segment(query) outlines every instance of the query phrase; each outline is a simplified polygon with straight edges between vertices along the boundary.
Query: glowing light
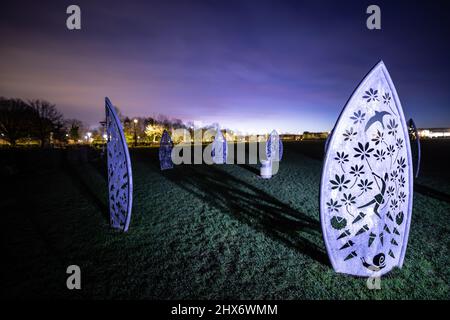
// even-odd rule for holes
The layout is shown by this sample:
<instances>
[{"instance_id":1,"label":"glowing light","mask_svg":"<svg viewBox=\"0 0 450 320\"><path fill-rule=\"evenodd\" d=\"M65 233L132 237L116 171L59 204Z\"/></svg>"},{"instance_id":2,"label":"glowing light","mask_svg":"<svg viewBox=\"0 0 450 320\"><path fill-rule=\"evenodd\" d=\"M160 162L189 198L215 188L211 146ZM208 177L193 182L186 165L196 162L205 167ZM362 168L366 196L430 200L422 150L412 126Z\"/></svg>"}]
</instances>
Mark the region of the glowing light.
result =
<instances>
[{"instance_id":1,"label":"glowing light","mask_svg":"<svg viewBox=\"0 0 450 320\"><path fill-rule=\"evenodd\" d=\"M419 130L419 135L420 137L429 138L439 138L450 137L450 132L448 131L433 131L426 129L422 130Z\"/></svg>"}]
</instances>

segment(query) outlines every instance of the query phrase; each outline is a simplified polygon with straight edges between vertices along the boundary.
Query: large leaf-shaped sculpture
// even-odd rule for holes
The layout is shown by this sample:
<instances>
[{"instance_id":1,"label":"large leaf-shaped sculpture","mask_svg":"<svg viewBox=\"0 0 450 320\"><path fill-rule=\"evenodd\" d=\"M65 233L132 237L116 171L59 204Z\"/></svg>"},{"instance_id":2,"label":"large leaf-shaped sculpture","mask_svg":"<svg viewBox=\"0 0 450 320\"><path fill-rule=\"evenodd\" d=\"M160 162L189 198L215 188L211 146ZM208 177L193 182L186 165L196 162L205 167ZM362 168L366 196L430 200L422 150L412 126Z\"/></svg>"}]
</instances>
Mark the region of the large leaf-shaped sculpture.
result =
<instances>
[{"instance_id":1,"label":"large leaf-shaped sculpture","mask_svg":"<svg viewBox=\"0 0 450 320\"><path fill-rule=\"evenodd\" d=\"M133 189L131 163L128 148L120 121L110 100L105 97L106 127L108 140L107 145L108 184L109 192L109 200L110 222L112 227L123 231L127 231L129 226L131 216L132 204L132 197Z\"/></svg>"},{"instance_id":2,"label":"large leaf-shaped sculpture","mask_svg":"<svg viewBox=\"0 0 450 320\"><path fill-rule=\"evenodd\" d=\"M173 167L172 155L173 143L169 134L166 129L164 130L161 138L159 152L160 167L162 171L163 170L172 169Z\"/></svg>"},{"instance_id":3,"label":"large leaf-shaped sculpture","mask_svg":"<svg viewBox=\"0 0 450 320\"><path fill-rule=\"evenodd\" d=\"M344 108L330 136L326 153L321 182L320 205L321 220L324 239L330 260L336 272L362 276L379 276L388 272L393 268L402 266L407 246L413 199L413 184L411 151L408 134L408 129L396 90L384 64L380 62L369 73L354 92Z\"/></svg>"},{"instance_id":4,"label":"large leaf-shaped sculpture","mask_svg":"<svg viewBox=\"0 0 450 320\"><path fill-rule=\"evenodd\" d=\"M220 129L218 128L213 142L211 155L212 157L212 161L216 164L222 164L226 163L228 147L227 149L227 142Z\"/></svg>"}]
</instances>

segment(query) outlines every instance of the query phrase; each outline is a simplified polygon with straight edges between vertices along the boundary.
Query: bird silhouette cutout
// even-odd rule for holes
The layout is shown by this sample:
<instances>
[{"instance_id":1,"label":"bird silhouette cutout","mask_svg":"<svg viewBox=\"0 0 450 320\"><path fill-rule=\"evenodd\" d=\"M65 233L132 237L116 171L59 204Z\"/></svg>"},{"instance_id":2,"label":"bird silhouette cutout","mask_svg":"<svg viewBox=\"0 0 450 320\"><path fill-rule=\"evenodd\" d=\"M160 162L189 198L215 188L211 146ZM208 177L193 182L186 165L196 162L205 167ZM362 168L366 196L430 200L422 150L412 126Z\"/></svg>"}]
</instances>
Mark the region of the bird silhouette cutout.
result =
<instances>
[{"instance_id":1,"label":"bird silhouette cutout","mask_svg":"<svg viewBox=\"0 0 450 320\"><path fill-rule=\"evenodd\" d=\"M365 132L367 132L367 131L374 123L379 122L381 123L383 130L384 128L383 117L386 115L390 115L390 113L385 111L380 111L382 112L376 111L375 110L375 114L368 120L366 125L365 128Z\"/></svg>"}]
</instances>

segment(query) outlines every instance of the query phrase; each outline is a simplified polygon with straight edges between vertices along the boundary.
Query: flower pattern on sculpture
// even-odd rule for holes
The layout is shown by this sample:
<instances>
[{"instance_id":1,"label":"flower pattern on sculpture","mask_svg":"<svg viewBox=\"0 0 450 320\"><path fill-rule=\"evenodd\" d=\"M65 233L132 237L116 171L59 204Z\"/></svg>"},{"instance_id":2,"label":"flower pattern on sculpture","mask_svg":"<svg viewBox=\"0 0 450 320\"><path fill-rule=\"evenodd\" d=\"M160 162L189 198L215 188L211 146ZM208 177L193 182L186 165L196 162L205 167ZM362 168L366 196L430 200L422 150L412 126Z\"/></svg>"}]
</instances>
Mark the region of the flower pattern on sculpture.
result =
<instances>
[{"instance_id":1,"label":"flower pattern on sculpture","mask_svg":"<svg viewBox=\"0 0 450 320\"><path fill-rule=\"evenodd\" d=\"M115 228L127 231L130 219L132 200L132 180L131 165L127 147L121 124L110 101L106 98L106 128L108 140L107 145L108 179L110 218L111 226Z\"/></svg>"},{"instance_id":2,"label":"flower pattern on sculpture","mask_svg":"<svg viewBox=\"0 0 450 320\"><path fill-rule=\"evenodd\" d=\"M353 139L357 136L357 132L353 130L352 126L351 128L345 131L345 133L343 133L344 139L344 141L353 141Z\"/></svg>"},{"instance_id":3,"label":"flower pattern on sculpture","mask_svg":"<svg viewBox=\"0 0 450 320\"><path fill-rule=\"evenodd\" d=\"M387 105L390 105L391 97L389 93L390 92L386 92L382 97L383 99L383 103Z\"/></svg>"},{"instance_id":4,"label":"flower pattern on sculpture","mask_svg":"<svg viewBox=\"0 0 450 320\"><path fill-rule=\"evenodd\" d=\"M397 133L398 124L394 121L396 120L391 119L387 125L388 130L388 134L391 135L396 135Z\"/></svg>"},{"instance_id":5,"label":"flower pattern on sculpture","mask_svg":"<svg viewBox=\"0 0 450 320\"><path fill-rule=\"evenodd\" d=\"M269 159L273 161L280 161L282 160L283 152L283 144L276 130L273 130L269 136L266 143L266 151L267 159Z\"/></svg>"},{"instance_id":6,"label":"flower pattern on sculpture","mask_svg":"<svg viewBox=\"0 0 450 320\"><path fill-rule=\"evenodd\" d=\"M375 101L379 101L378 96L378 90L375 90L371 88L367 91L365 91L365 96L364 94L363 99L366 99L367 102Z\"/></svg>"},{"instance_id":7,"label":"flower pattern on sculpture","mask_svg":"<svg viewBox=\"0 0 450 320\"><path fill-rule=\"evenodd\" d=\"M359 110L353 114L354 115L349 118L353 120L354 120L354 124L362 123L365 119L365 115L367 114L361 112L361 110Z\"/></svg>"},{"instance_id":8,"label":"flower pattern on sculpture","mask_svg":"<svg viewBox=\"0 0 450 320\"><path fill-rule=\"evenodd\" d=\"M376 143L374 144L377 146L379 144L384 142L384 132L383 132L379 130L377 130L377 132L376 136L371 140Z\"/></svg>"},{"instance_id":9,"label":"flower pattern on sculpture","mask_svg":"<svg viewBox=\"0 0 450 320\"><path fill-rule=\"evenodd\" d=\"M338 201L333 201L333 199L329 199L331 200L328 203L327 201L328 210L331 212L335 211L338 212L340 207L343 205L338 204Z\"/></svg>"},{"instance_id":10,"label":"flower pattern on sculpture","mask_svg":"<svg viewBox=\"0 0 450 320\"><path fill-rule=\"evenodd\" d=\"M337 189L340 191L341 191L348 188L347 184L351 181L350 180L346 180L344 175L338 176L340 175L336 175L335 178L335 180L330 180L332 190L333 189Z\"/></svg>"},{"instance_id":11,"label":"flower pattern on sculpture","mask_svg":"<svg viewBox=\"0 0 450 320\"><path fill-rule=\"evenodd\" d=\"M408 152L405 142L405 125L397 106L397 100L384 79L367 81L367 89L359 90L349 102L350 108L342 113L344 117L338 121L329 143L330 150L327 154L326 165L322 182L322 188L328 189L323 192L328 200L322 203L325 209L321 214L330 227L325 238L333 244L331 248L327 245L330 255L334 256L333 266L352 274L369 275L376 269L382 273L398 264L398 260L402 255L403 238L407 228L405 224L405 212L408 212L410 202L409 191L410 183ZM345 264L360 265L362 270L347 271Z\"/></svg>"},{"instance_id":12,"label":"flower pattern on sculpture","mask_svg":"<svg viewBox=\"0 0 450 320\"><path fill-rule=\"evenodd\" d=\"M376 151L374 155L375 159L379 161L384 161L385 159L386 151L382 150L383 149L380 149L376 150Z\"/></svg>"},{"instance_id":13,"label":"flower pattern on sculpture","mask_svg":"<svg viewBox=\"0 0 450 320\"><path fill-rule=\"evenodd\" d=\"M358 157L362 160L366 159L364 158L369 158L371 153L374 149L372 147L371 149L368 141L365 145L358 143L358 147L353 148L356 152L354 156L354 157Z\"/></svg>"}]
</instances>

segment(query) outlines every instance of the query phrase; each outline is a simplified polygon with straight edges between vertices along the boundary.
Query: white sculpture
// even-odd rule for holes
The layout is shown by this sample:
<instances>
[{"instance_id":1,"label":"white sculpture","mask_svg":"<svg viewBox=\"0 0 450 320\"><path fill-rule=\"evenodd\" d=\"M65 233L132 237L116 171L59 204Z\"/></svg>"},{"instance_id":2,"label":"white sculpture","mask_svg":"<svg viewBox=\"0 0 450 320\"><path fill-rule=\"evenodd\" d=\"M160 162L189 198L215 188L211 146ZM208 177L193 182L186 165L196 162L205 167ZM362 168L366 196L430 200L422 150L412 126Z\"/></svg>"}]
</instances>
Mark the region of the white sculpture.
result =
<instances>
[{"instance_id":1,"label":"white sculpture","mask_svg":"<svg viewBox=\"0 0 450 320\"><path fill-rule=\"evenodd\" d=\"M107 154L108 176L110 223L112 227L123 231L127 231L129 226L131 216L133 187L131 165L129 153L121 123L110 100L106 96L105 101L107 139Z\"/></svg>"},{"instance_id":2,"label":"white sculpture","mask_svg":"<svg viewBox=\"0 0 450 320\"><path fill-rule=\"evenodd\" d=\"M211 155L212 157L212 161L216 164L225 164L227 159L227 153L228 149L227 142L220 129L221 128L217 128L217 130L214 141L213 142Z\"/></svg>"},{"instance_id":3,"label":"white sculpture","mask_svg":"<svg viewBox=\"0 0 450 320\"><path fill-rule=\"evenodd\" d=\"M397 93L385 65L381 62L374 67L357 88L344 108L329 138L322 175L320 199L320 209L323 234L329 257L336 272L362 276L379 276L388 272L393 268L402 266L407 246L413 199L413 184L411 151L408 134L408 129Z\"/></svg>"}]
</instances>

